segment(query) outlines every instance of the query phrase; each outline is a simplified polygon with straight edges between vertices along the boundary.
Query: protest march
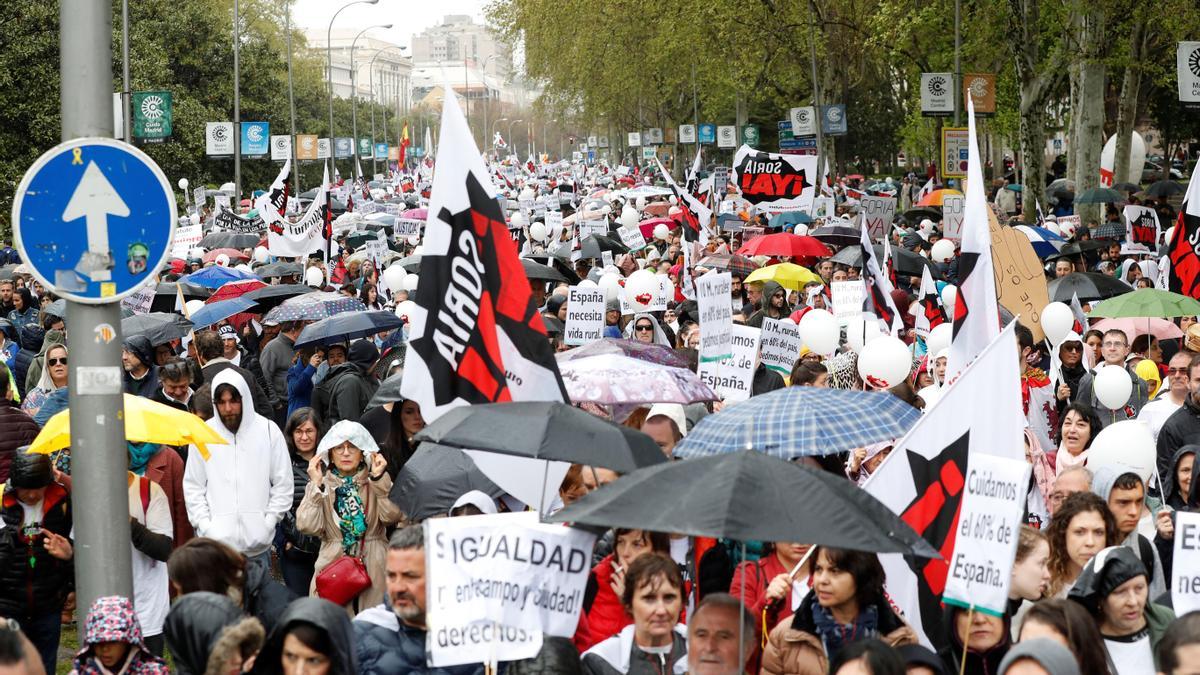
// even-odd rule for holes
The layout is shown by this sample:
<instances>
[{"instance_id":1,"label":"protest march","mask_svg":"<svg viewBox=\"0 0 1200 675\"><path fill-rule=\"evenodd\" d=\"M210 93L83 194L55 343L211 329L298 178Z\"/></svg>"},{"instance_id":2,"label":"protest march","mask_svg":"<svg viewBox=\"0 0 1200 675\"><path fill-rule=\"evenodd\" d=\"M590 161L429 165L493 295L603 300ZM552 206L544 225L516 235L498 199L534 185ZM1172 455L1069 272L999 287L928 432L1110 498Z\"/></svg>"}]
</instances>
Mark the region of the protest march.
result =
<instances>
[{"instance_id":1,"label":"protest march","mask_svg":"<svg viewBox=\"0 0 1200 675\"><path fill-rule=\"evenodd\" d=\"M519 150L484 104L456 94L439 61L435 119L419 131L393 116L397 145L366 138L236 131L233 182L190 186L133 144L88 129L68 84L82 59L63 0L63 143L46 145L12 189L11 234L0 250L0 673L349 675L822 675L1185 674L1200 668L1200 198L1194 148L1165 158L1162 180L1139 180L1147 154L1119 143L1095 156L1098 188L1044 174L992 164L995 103L967 89L938 162L865 177L830 159L822 125L846 122L819 102L784 112L778 150L731 125L628 131L623 151L589 136ZM243 176L239 142L259 147L270 174ZM234 123L208 123L206 143L226 144ZM329 55L329 127L334 125L334 59Z\"/></svg>"}]
</instances>

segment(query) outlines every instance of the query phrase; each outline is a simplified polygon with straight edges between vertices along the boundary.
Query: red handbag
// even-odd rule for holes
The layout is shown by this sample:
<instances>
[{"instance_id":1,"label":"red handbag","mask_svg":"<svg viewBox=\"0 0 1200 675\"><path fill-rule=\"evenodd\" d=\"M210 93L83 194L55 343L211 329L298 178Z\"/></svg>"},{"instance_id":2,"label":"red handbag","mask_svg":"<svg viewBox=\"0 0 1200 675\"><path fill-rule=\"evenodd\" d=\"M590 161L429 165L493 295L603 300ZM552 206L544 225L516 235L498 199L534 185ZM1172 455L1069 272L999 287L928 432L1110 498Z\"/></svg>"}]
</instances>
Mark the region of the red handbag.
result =
<instances>
[{"instance_id":1,"label":"red handbag","mask_svg":"<svg viewBox=\"0 0 1200 675\"><path fill-rule=\"evenodd\" d=\"M371 579L361 558L347 555L343 555L326 566L316 575L316 591L318 596L343 607L372 585Z\"/></svg>"}]
</instances>

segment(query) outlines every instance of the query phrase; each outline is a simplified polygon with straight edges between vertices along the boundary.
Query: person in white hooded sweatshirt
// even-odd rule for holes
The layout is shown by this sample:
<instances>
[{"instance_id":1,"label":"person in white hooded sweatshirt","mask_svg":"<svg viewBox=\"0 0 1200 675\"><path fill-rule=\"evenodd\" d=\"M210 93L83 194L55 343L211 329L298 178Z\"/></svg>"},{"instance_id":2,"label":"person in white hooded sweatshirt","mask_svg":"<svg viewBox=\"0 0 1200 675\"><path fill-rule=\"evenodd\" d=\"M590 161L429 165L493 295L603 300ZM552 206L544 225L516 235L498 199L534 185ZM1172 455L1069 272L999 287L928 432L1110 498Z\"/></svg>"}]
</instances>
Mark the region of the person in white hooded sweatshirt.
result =
<instances>
[{"instance_id":1,"label":"person in white hooded sweatshirt","mask_svg":"<svg viewBox=\"0 0 1200 675\"><path fill-rule=\"evenodd\" d=\"M190 447L183 482L184 495L189 518L198 536L218 539L249 557L268 555L277 523L292 505L294 488L291 464L284 436L275 424L256 412L248 384L237 370L227 369L217 374L212 383L213 407L216 415L205 422L227 441L225 445L209 444L210 458L206 461L194 446Z\"/></svg>"}]
</instances>

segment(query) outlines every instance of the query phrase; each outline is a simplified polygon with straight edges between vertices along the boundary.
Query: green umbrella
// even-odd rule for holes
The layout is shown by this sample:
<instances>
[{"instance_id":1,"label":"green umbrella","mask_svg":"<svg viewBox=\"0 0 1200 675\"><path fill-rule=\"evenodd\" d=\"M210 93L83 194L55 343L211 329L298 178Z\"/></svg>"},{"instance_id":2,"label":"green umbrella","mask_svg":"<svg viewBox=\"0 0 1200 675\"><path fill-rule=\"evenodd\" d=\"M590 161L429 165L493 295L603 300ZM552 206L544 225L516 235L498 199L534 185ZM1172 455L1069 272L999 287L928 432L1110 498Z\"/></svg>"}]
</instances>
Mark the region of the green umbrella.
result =
<instances>
[{"instance_id":1,"label":"green umbrella","mask_svg":"<svg viewBox=\"0 0 1200 675\"><path fill-rule=\"evenodd\" d=\"M1074 198L1074 204L1103 203L1114 203L1126 201L1126 197L1115 190L1107 188L1093 188L1085 191Z\"/></svg>"},{"instance_id":2,"label":"green umbrella","mask_svg":"<svg viewBox=\"0 0 1200 675\"><path fill-rule=\"evenodd\" d=\"M1092 310L1089 316L1107 318L1146 317L1168 318L1200 315L1200 301L1183 295L1159 289L1145 288L1122 294L1100 302Z\"/></svg>"}]
</instances>

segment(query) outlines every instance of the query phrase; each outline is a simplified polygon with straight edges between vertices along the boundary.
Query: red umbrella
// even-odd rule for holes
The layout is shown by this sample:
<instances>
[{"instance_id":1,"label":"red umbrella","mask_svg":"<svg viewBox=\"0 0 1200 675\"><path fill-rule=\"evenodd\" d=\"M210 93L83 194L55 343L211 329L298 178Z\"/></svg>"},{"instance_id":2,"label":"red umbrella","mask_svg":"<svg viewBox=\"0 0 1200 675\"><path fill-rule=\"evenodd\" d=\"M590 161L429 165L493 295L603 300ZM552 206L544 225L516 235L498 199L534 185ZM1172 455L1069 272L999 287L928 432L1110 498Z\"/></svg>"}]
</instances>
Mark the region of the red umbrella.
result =
<instances>
[{"instance_id":1,"label":"red umbrella","mask_svg":"<svg viewBox=\"0 0 1200 675\"><path fill-rule=\"evenodd\" d=\"M231 248L218 248L205 253L202 259L204 263L214 263L219 255L225 254L231 263L240 260L244 262L249 260L248 256L239 250Z\"/></svg>"},{"instance_id":2,"label":"red umbrella","mask_svg":"<svg viewBox=\"0 0 1200 675\"><path fill-rule=\"evenodd\" d=\"M244 280L237 280L228 282L218 288L209 298L205 300L205 304L238 297L244 294L267 286L266 282L256 279L248 279ZM253 317L254 313L250 312L241 312L228 318L227 321L239 330Z\"/></svg>"},{"instance_id":3,"label":"red umbrella","mask_svg":"<svg viewBox=\"0 0 1200 675\"><path fill-rule=\"evenodd\" d=\"M643 212L644 215L650 217L667 217L671 208L671 204L667 202L655 202L647 205Z\"/></svg>"},{"instance_id":4,"label":"red umbrella","mask_svg":"<svg viewBox=\"0 0 1200 675\"><path fill-rule=\"evenodd\" d=\"M667 218L653 218L639 223L638 226L643 236L648 240L653 239L653 231L657 225L662 224L666 225L670 229L675 229L678 225L677 221Z\"/></svg>"},{"instance_id":5,"label":"red umbrella","mask_svg":"<svg viewBox=\"0 0 1200 675\"><path fill-rule=\"evenodd\" d=\"M789 233L775 233L756 237L745 244L736 252L743 255L755 256L762 255L777 257L826 257L832 255L832 251L821 241L811 236L802 236Z\"/></svg>"}]
</instances>

